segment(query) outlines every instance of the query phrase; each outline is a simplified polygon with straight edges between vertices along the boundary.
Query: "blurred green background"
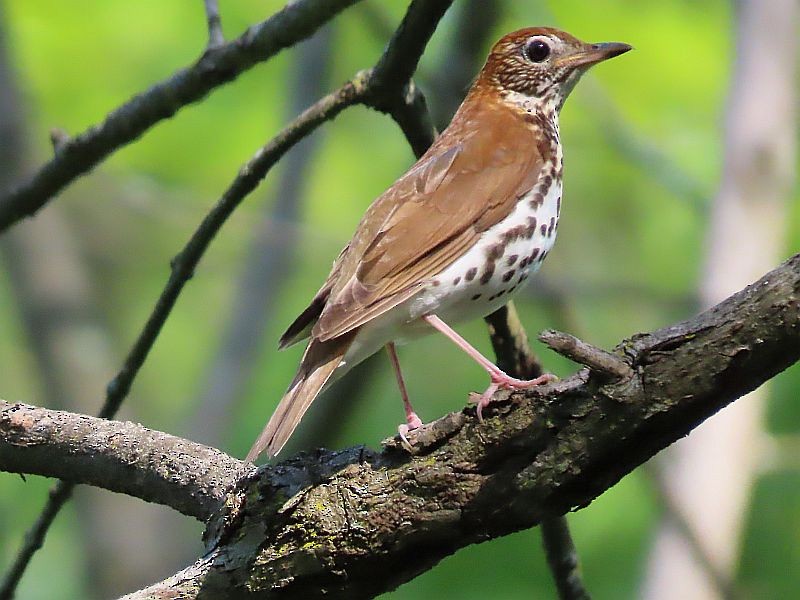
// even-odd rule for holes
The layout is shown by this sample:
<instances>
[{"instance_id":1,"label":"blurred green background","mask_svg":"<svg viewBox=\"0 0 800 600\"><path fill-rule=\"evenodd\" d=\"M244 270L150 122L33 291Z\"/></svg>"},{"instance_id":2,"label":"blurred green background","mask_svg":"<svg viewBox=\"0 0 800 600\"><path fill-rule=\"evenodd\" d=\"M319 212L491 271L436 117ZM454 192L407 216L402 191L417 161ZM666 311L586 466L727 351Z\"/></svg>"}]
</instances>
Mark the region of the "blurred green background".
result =
<instances>
[{"instance_id":1,"label":"blurred green background","mask_svg":"<svg viewBox=\"0 0 800 600\"><path fill-rule=\"evenodd\" d=\"M735 43L733 6L721 0L644 2L555 0L536 2L495 2L477 44L481 56L502 33L528 25L555 25L589 41L628 41L637 51L596 68L576 89L562 113L561 128L566 160L564 213L557 246L533 284L516 300L523 322L531 333L549 327L564 328L595 344L610 347L631 334L669 324L695 313L711 197L717 189L722 159L722 121ZM45 405L55 396L66 408L93 412L168 277L170 260L251 154L309 100L305 69L321 68L326 91L375 62L407 3L372 1L358 5L335 19L310 53L296 46L162 123L72 186L41 214L53 212L82 273L91 322L85 325L104 350L92 353L73 336L61 350L89 363L82 399L51 391L24 315L26 299L13 273L20 246L5 250L0 268L0 398ZM280 164L224 227L177 304L133 388L122 415L151 427L216 445L242 457L272 411L296 366L303 348L277 353L276 338L314 293L368 204L414 161L399 128L386 116L358 107L322 127L290 163ZM29 170L51 155L47 132L52 126L77 134L136 93L192 62L206 44L206 26L201 2L5 0L0 16L22 104ZM95 490L82 493L60 516L20 587L19 598L93 598L124 592L159 579L190 562L200 552L200 524L164 509ZM800 587L800 481L797 458L799 368L781 374L772 388L766 427L776 435L776 455L753 490L735 584L754 598L787 598ZM655 525L663 509L649 475L640 469L570 519L589 590L599 599L636 598ZM522 598L555 597L536 529L465 549L386 597ZM380 355L323 400L296 444L372 445L391 434L404 415L387 359ZM399 349L412 398L424 420L461 408L469 391L483 389L485 375L439 335ZM44 502L51 480L0 475L0 565L7 565ZM448 78L464 69L459 46L459 1L437 30L419 68L418 80L437 119L447 111ZM244 343L254 347L252 370L213 380L241 334L229 335L233 318L260 306L258 297L243 301L254 273L258 282L259 257L270 256L267 314L259 314ZM222 3L223 25L229 39L278 9L283 2L232 0ZM559 375L569 374L575 366L537 345L545 367ZM483 351L491 351L482 321L460 328ZM787 256L800 246L797 202L792 202ZM215 385L231 393L217 406L204 393ZM113 512L98 533L94 505ZM338 410L335 401L340 394L353 398L352 406ZM283 192L292 194L292 206L278 204ZM481 65L472 60L465 71L474 74Z\"/></svg>"}]
</instances>

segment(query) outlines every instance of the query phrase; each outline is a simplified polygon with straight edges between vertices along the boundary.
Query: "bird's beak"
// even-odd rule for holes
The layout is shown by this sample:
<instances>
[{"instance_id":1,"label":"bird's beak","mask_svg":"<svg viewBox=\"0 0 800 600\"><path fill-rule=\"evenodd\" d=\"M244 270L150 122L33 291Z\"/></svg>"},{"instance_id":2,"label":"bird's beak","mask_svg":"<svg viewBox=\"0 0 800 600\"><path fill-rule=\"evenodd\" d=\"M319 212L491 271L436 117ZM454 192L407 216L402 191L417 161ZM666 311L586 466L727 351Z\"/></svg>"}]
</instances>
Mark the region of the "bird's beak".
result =
<instances>
[{"instance_id":1,"label":"bird's beak","mask_svg":"<svg viewBox=\"0 0 800 600\"><path fill-rule=\"evenodd\" d=\"M618 56L631 50L633 48L629 44L614 42L588 44L576 52L563 57L559 62L559 66L578 67L588 67L611 58Z\"/></svg>"}]
</instances>

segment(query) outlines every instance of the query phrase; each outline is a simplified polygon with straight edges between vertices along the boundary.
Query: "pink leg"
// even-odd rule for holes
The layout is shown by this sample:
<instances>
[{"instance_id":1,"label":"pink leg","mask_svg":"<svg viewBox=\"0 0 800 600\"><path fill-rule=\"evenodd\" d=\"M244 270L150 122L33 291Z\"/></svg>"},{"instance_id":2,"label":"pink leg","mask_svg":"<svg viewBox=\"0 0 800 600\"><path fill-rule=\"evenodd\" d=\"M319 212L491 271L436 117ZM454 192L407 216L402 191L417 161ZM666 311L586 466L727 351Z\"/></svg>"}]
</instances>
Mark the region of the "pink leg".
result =
<instances>
[{"instance_id":1,"label":"pink leg","mask_svg":"<svg viewBox=\"0 0 800 600\"><path fill-rule=\"evenodd\" d=\"M397 381L403 401L406 418L406 423L399 426L398 431L402 440L406 443L410 445L407 438L407 433L411 430L418 428L423 424L421 420L415 412L410 402L407 390L402 374L394 342L389 342L386 347Z\"/></svg>"},{"instance_id":2,"label":"pink leg","mask_svg":"<svg viewBox=\"0 0 800 600\"><path fill-rule=\"evenodd\" d=\"M490 384L477 403L477 416L482 422L482 409L489 404L494 393L498 388L515 389L523 389L533 387L554 381L556 377L551 374L544 374L532 380L523 380L509 376L483 355L461 336L435 315L428 315L423 318L428 323L451 340L477 362L489 373L491 380Z\"/></svg>"}]
</instances>

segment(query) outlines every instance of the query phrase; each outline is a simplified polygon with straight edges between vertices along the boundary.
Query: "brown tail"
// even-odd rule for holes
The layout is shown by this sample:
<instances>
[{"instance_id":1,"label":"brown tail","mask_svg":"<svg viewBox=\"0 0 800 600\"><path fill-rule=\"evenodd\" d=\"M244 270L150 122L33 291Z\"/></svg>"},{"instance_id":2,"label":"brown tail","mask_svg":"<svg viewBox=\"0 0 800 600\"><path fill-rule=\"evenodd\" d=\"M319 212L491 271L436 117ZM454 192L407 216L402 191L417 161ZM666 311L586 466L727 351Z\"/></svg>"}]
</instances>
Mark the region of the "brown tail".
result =
<instances>
[{"instance_id":1,"label":"brown tail","mask_svg":"<svg viewBox=\"0 0 800 600\"><path fill-rule=\"evenodd\" d=\"M312 339L306 350L296 375L272 416L246 457L247 461L252 462L266 449L270 457L275 456L283 447L299 423L302 417L340 363L355 337L355 331L325 342Z\"/></svg>"}]
</instances>

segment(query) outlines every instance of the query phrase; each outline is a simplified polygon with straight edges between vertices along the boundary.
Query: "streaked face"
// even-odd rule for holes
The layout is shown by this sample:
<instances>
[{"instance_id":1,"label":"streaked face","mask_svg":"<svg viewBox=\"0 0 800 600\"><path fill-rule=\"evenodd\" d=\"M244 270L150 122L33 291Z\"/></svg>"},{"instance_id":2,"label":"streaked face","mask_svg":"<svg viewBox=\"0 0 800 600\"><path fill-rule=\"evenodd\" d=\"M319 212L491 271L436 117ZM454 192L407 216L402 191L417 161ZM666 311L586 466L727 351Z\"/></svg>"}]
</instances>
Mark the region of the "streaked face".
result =
<instances>
[{"instance_id":1,"label":"streaked face","mask_svg":"<svg viewBox=\"0 0 800 600\"><path fill-rule=\"evenodd\" d=\"M546 28L537 28L518 31L502 38L493 48L488 61L492 68L496 83L505 91L514 92L546 102L552 102L557 108L561 106L583 73L594 64L626 52L632 48L626 44L616 43L587 44L564 32Z\"/></svg>"}]
</instances>

